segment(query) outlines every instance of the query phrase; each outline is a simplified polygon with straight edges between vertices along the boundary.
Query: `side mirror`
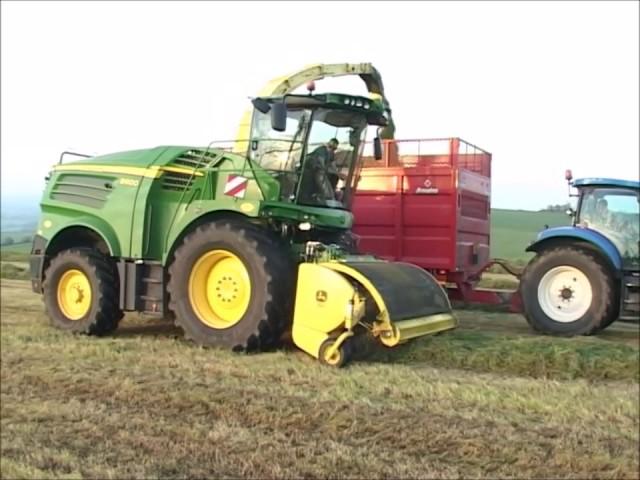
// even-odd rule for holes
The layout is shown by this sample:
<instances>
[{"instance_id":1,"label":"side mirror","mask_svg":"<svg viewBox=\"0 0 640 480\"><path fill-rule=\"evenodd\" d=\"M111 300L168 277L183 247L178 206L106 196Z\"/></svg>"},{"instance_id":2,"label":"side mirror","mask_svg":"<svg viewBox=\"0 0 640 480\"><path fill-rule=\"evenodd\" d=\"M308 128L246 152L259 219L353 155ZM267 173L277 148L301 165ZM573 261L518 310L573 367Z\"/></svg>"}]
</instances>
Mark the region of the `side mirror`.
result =
<instances>
[{"instance_id":1,"label":"side mirror","mask_svg":"<svg viewBox=\"0 0 640 480\"><path fill-rule=\"evenodd\" d=\"M576 213L573 209L573 208L569 207L565 212L569 217L574 217Z\"/></svg>"},{"instance_id":2,"label":"side mirror","mask_svg":"<svg viewBox=\"0 0 640 480\"><path fill-rule=\"evenodd\" d=\"M382 146L381 141L379 137L375 137L373 142L374 152L374 157L376 160L380 160L383 158L382 151Z\"/></svg>"},{"instance_id":3,"label":"side mirror","mask_svg":"<svg viewBox=\"0 0 640 480\"><path fill-rule=\"evenodd\" d=\"M272 129L281 132L286 130L287 117L287 113L286 104L282 102L274 103L271 107L271 123Z\"/></svg>"},{"instance_id":4,"label":"side mirror","mask_svg":"<svg viewBox=\"0 0 640 480\"><path fill-rule=\"evenodd\" d=\"M264 114L268 113L270 111L271 107L270 103L265 100L261 98L254 98L253 100L252 98L252 103L257 110Z\"/></svg>"}]
</instances>

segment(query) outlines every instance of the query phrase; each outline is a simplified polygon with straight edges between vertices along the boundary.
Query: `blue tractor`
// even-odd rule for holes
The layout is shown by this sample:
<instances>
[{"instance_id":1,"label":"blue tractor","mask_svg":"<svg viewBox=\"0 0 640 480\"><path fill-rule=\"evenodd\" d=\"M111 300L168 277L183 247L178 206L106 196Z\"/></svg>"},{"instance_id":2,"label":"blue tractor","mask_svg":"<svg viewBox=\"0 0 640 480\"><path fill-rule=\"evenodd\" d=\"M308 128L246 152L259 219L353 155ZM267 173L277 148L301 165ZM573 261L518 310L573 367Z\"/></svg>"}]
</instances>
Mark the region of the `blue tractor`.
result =
<instances>
[{"instance_id":1,"label":"blue tractor","mask_svg":"<svg viewBox=\"0 0 640 480\"><path fill-rule=\"evenodd\" d=\"M572 225L545 229L526 250L537 254L527 265L522 275L519 287L526 319L533 329L541 333L560 336L591 335L603 330L617 319L638 320L640 315L640 183L636 181L602 178L572 179L571 170L565 175L570 186L577 188L577 208L568 212L573 218Z\"/></svg>"}]
</instances>

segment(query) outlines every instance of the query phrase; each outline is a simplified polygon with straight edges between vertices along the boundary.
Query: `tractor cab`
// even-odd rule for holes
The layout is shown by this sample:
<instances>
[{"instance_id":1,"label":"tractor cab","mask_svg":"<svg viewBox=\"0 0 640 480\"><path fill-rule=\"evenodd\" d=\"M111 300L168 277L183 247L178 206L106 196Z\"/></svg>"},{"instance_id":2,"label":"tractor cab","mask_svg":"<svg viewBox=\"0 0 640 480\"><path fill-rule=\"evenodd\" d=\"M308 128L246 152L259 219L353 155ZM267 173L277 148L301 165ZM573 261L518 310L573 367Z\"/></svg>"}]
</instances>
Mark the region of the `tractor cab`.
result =
<instances>
[{"instance_id":1,"label":"tractor cab","mask_svg":"<svg viewBox=\"0 0 640 480\"><path fill-rule=\"evenodd\" d=\"M251 124L247 155L254 165L269 173L279 183L280 197L278 201L318 207L349 209L357 180L359 165L358 160L361 156L367 125L384 126L388 124L382 104L378 101L358 96L331 93L311 95L311 86L309 95L297 95L291 94L275 97L261 97L253 99L254 110ZM373 146L377 158L381 158L380 142L378 138Z\"/></svg>"},{"instance_id":2,"label":"tractor cab","mask_svg":"<svg viewBox=\"0 0 640 480\"><path fill-rule=\"evenodd\" d=\"M578 197L577 210L574 214L574 226L594 230L610 240L615 246L620 254L624 268L637 270L640 266L640 184L634 181L602 178L586 178L573 181L572 186L578 189Z\"/></svg>"}]
</instances>

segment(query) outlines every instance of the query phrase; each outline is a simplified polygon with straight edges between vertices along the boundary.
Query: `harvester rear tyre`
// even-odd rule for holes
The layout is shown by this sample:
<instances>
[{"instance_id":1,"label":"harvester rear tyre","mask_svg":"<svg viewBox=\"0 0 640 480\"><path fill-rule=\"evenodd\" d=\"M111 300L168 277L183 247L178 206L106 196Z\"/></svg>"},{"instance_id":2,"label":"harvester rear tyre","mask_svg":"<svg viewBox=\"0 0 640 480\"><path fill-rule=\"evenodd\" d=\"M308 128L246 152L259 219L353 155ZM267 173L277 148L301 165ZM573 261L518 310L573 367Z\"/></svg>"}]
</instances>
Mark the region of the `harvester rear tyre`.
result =
<instances>
[{"instance_id":1,"label":"harvester rear tyre","mask_svg":"<svg viewBox=\"0 0 640 480\"><path fill-rule=\"evenodd\" d=\"M183 329L186 338L200 345L224 347L237 351L249 351L262 350L275 346L291 323L295 281L295 265L289 257L289 250L279 239L266 231L243 221L224 220L210 223L200 226L185 237L181 245L177 248L169 270L169 280L167 290L169 294L169 309L175 314L175 323ZM218 287L213 278L216 260L209 266L199 266L199 262L212 252L221 252L247 278L244 290L239 293L246 298L238 303L237 318L227 322L218 315L225 299L209 301L209 296L198 299L194 296L194 289L199 288L194 279L207 278L207 289ZM200 268L205 268L205 273L199 277L194 277Z\"/></svg>"},{"instance_id":2,"label":"harvester rear tyre","mask_svg":"<svg viewBox=\"0 0 640 480\"><path fill-rule=\"evenodd\" d=\"M63 330L99 336L107 334L115 330L124 314L119 307L119 280L116 267L106 256L93 250L75 248L62 251L53 258L45 272L43 286L43 297L45 308L53 326Z\"/></svg>"},{"instance_id":3,"label":"harvester rear tyre","mask_svg":"<svg viewBox=\"0 0 640 480\"><path fill-rule=\"evenodd\" d=\"M539 253L526 267L521 278L520 287L526 320L535 331L545 334L561 336L589 335L598 331L614 314L615 307L612 289L613 281L605 265L594 255L586 251L570 247L557 247ZM572 311L571 301L578 302ZM558 314L550 314L552 309L557 309ZM563 300L563 295L569 297Z\"/></svg>"}]
</instances>

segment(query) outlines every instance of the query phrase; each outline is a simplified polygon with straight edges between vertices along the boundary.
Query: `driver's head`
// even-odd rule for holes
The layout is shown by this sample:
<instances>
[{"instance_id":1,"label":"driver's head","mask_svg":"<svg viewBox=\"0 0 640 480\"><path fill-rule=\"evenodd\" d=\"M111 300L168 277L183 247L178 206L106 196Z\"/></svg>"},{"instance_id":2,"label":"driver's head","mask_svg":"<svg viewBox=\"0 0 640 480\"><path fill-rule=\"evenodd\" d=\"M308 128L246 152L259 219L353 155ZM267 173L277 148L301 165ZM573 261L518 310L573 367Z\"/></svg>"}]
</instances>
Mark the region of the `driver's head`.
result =
<instances>
[{"instance_id":1,"label":"driver's head","mask_svg":"<svg viewBox=\"0 0 640 480\"><path fill-rule=\"evenodd\" d=\"M608 209L608 204L607 200L603 199L600 199L597 204L597 208L599 211L603 211Z\"/></svg>"},{"instance_id":2,"label":"driver's head","mask_svg":"<svg viewBox=\"0 0 640 480\"><path fill-rule=\"evenodd\" d=\"M333 138L328 141L327 146L332 152L335 152L337 149L339 143L337 139L335 138Z\"/></svg>"}]
</instances>

